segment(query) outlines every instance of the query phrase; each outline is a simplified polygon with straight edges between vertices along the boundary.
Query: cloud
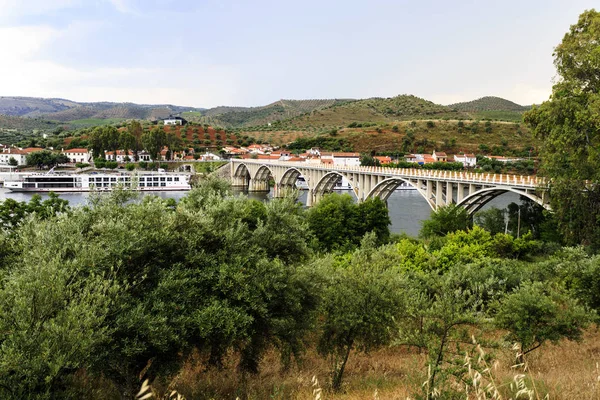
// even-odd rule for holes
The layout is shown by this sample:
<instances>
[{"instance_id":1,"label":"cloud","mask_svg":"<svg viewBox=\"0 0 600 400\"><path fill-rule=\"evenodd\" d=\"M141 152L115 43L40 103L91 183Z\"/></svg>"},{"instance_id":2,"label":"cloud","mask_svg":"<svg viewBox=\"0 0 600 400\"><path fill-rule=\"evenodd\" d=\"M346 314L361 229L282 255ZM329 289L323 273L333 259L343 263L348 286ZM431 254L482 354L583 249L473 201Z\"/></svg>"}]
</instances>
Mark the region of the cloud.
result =
<instances>
[{"instance_id":1,"label":"cloud","mask_svg":"<svg viewBox=\"0 0 600 400\"><path fill-rule=\"evenodd\" d=\"M12 19L16 17L36 15L44 15L50 12L76 6L81 4L81 0L0 0L0 21L12 21Z\"/></svg>"}]
</instances>

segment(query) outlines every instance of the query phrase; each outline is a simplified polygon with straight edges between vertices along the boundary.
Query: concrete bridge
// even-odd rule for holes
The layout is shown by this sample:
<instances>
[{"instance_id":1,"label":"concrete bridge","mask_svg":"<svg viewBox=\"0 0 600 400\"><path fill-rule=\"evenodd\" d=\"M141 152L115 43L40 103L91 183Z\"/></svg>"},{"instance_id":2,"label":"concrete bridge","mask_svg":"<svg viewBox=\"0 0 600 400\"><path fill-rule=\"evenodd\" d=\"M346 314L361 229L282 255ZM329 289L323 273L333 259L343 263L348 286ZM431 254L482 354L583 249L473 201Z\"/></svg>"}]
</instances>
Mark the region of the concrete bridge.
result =
<instances>
[{"instance_id":1,"label":"concrete bridge","mask_svg":"<svg viewBox=\"0 0 600 400\"><path fill-rule=\"evenodd\" d=\"M380 167L330 165L263 160L241 159L231 159L231 178L233 186L246 188L250 191L270 191L270 182L274 182L274 197L280 197L287 191L295 189L295 184L298 177L303 176L308 186L307 206L315 205L325 194L332 192L340 176L348 180L359 202L377 196L385 202L402 182L413 186L424 198L434 211L439 207L454 203L465 208L471 215L492 199L504 193L511 192L527 197L545 208L550 210L548 194L544 181L534 176L522 176L502 174L489 174L458 171L449 171Z\"/></svg>"}]
</instances>

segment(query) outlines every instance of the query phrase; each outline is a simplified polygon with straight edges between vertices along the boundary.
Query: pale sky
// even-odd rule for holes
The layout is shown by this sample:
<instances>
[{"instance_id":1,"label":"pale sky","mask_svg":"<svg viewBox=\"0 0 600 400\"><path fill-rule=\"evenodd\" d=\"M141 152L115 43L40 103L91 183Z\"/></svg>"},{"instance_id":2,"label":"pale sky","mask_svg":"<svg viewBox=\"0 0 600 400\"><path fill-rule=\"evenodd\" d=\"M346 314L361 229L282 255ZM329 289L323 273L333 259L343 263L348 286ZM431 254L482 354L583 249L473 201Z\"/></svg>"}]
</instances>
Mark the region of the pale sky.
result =
<instances>
[{"instance_id":1,"label":"pale sky","mask_svg":"<svg viewBox=\"0 0 600 400\"><path fill-rule=\"evenodd\" d=\"M599 5L587 0L484 1L466 0L304 0L298 1L237 0L0 0L0 96L60 97L76 101L107 101L211 107L221 105L260 106L282 99L391 97L400 94L413 94L441 104L470 100L488 95L500 96L521 104L540 103L548 98L555 74L552 51L582 11Z\"/></svg>"}]
</instances>

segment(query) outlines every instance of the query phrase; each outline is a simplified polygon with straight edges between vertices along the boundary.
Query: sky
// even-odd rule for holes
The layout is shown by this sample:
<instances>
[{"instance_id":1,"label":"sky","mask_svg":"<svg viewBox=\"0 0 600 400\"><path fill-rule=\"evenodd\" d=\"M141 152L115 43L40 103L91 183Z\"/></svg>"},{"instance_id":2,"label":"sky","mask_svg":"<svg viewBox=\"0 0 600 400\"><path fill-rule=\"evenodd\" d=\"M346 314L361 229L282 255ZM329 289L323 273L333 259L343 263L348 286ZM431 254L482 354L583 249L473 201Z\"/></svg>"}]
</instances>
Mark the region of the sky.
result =
<instances>
[{"instance_id":1,"label":"sky","mask_svg":"<svg viewBox=\"0 0 600 400\"><path fill-rule=\"evenodd\" d=\"M104 101L167 104L207 108L222 105L259 106L283 99L363 98L412 94L444 105L490 95L499 96L524 105L547 100L556 76L552 54L554 48L583 11L599 5L587 0L507 0L503 1L451 0L237 0L0 0L0 96L58 97L78 101Z\"/></svg>"}]
</instances>

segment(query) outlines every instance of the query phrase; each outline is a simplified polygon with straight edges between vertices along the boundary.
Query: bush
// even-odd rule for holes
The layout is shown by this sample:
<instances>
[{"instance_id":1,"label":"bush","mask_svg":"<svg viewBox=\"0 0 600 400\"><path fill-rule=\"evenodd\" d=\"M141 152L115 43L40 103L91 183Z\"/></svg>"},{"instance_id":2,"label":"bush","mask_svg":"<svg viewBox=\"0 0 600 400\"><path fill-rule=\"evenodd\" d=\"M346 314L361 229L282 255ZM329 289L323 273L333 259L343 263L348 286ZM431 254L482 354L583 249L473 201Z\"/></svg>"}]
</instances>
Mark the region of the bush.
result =
<instances>
[{"instance_id":1,"label":"bush","mask_svg":"<svg viewBox=\"0 0 600 400\"><path fill-rule=\"evenodd\" d=\"M166 163L160 163L160 168L165 169L163 170L168 170L168 164Z\"/></svg>"},{"instance_id":2,"label":"bush","mask_svg":"<svg viewBox=\"0 0 600 400\"><path fill-rule=\"evenodd\" d=\"M138 164L140 168L145 169L149 168L148 167L148 162L144 161L140 161Z\"/></svg>"},{"instance_id":3,"label":"bush","mask_svg":"<svg viewBox=\"0 0 600 400\"><path fill-rule=\"evenodd\" d=\"M105 164L106 168L112 169L116 169L118 167L118 163L115 161L107 161Z\"/></svg>"},{"instance_id":4,"label":"bush","mask_svg":"<svg viewBox=\"0 0 600 400\"><path fill-rule=\"evenodd\" d=\"M90 166L90 164L86 163L77 163L74 165L78 168L85 168Z\"/></svg>"},{"instance_id":5,"label":"bush","mask_svg":"<svg viewBox=\"0 0 600 400\"><path fill-rule=\"evenodd\" d=\"M148 169L151 170L156 169L156 163L154 162L149 162L147 166Z\"/></svg>"},{"instance_id":6,"label":"bush","mask_svg":"<svg viewBox=\"0 0 600 400\"><path fill-rule=\"evenodd\" d=\"M129 163L125 165L126 170L131 171L133 171L135 168L135 164L131 163Z\"/></svg>"}]
</instances>

